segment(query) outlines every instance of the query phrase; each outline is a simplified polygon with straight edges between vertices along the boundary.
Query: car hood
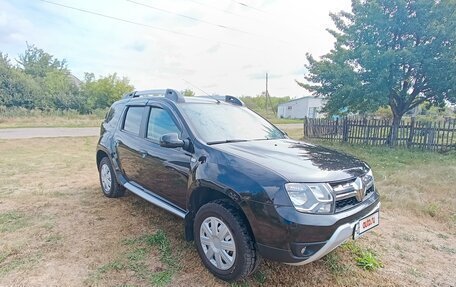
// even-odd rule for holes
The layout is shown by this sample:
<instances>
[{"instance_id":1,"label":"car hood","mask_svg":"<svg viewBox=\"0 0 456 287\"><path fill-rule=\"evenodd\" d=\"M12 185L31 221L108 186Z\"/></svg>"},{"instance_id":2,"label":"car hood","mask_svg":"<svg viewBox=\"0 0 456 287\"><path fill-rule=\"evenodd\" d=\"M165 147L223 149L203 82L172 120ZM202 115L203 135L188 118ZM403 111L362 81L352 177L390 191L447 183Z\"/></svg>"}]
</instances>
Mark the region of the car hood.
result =
<instances>
[{"instance_id":1,"label":"car hood","mask_svg":"<svg viewBox=\"0 0 456 287\"><path fill-rule=\"evenodd\" d=\"M210 146L215 149L244 159L272 170L290 182L331 182L345 180L362 175L368 171L368 166L363 162L351 156L319 146L289 139L281 139L277 140L262 140L219 144Z\"/></svg>"}]
</instances>

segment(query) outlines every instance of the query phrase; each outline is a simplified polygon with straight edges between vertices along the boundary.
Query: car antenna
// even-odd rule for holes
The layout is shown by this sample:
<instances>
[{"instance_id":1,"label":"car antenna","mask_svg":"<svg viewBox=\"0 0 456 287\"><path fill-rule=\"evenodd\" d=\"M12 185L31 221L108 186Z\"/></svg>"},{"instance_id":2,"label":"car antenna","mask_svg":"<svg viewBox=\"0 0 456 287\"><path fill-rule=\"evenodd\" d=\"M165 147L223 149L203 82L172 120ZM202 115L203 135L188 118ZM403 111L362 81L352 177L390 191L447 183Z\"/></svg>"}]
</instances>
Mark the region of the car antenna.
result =
<instances>
[{"instance_id":1,"label":"car antenna","mask_svg":"<svg viewBox=\"0 0 456 287\"><path fill-rule=\"evenodd\" d=\"M185 82L195 88L199 90L205 94L209 97L210 97L215 100L216 100L219 105L220 101L220 100L214 97L200 88L196 86L188 81L184 79L181 79Z\"/></svg>"}]
</instances>

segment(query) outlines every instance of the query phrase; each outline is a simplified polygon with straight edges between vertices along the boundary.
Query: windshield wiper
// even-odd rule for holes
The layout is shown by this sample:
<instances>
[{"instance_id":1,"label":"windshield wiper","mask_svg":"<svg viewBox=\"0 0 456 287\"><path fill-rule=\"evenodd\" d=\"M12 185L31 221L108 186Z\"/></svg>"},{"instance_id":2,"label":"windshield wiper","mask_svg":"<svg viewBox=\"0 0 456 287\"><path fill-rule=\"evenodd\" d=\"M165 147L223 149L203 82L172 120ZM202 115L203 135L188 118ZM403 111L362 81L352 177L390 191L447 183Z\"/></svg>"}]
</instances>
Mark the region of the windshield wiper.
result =
<instances>
[{"instance_id":1,"label":"windshield wiper","mask_svg":"<svg viewBox=\"0 0 456 287\"><path fill-rule=\"evenodd\" d=\"M245 139L228 139L230 140L225 140L215 141L207 142L208 145L220 144L225 143L244 142L249 141Z\"/></svg>"}]
</instances>

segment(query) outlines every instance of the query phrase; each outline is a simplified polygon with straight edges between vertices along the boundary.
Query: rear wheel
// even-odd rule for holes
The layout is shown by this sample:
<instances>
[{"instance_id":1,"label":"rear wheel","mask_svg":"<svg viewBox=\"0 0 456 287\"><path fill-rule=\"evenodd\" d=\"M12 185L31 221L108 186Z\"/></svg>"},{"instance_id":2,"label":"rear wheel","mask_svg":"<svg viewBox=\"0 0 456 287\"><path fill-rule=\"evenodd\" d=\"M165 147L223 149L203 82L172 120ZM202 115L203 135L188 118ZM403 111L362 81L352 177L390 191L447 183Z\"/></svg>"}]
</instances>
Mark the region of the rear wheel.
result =
<instances>
[{"instance_id":1,"label":"rear wheel","mask_svg":"<svg viewBox=\"0 0 456 287\"><path fill-rule=\"evenodd\" d=\"M125 188L118 183L111 164L110 160L105 156L100 162L99 167L99 174L100 184L104 195L111 198L114 198L123 196L125 192Z\"/></svg>"},{"instance_id":2,"label":"rear wheel","mask_svg":"<svg viewBox=\"0 0 456 287\"><path fill-rule=\"evenodd\" d=\"M194 229L196 247L204 265L217 277L223 280L231 282L243 279L253 272L259 260L257 253L254 247L254 242L245 222L236 209L227 203L222 201L217 201L206 204L199 209L195 218Z\"/></svg>"}]
</instances>

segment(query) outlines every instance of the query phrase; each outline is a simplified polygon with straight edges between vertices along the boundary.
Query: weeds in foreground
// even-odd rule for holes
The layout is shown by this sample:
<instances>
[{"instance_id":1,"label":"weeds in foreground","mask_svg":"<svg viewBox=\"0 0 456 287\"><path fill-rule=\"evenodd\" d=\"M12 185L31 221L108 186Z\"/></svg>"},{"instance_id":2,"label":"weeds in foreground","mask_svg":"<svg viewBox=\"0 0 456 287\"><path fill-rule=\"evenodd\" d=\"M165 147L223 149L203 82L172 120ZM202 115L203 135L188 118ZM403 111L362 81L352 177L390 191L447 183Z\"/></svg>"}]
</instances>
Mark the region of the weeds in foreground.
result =
<instances>
[{"instance_id":1,"label":"weeds in foreground","mask_svg":"<svg viewBox=\"0 0 456 287\"><path fill-rule=\"evenodd\" d=\"M261 285L263 285L266 281L267 277L266 277L265 273L259 270L257 271L253 274L253 279L254 277L255 281Z\"/></svg>"},{"instance_id":2,"label":"weeds in foreground","mask_svg":"<svg viewBox=\"0 0 456 287\"><path fill-rule=\"evenodd\" d=\"M439 205L435 203L431 203L425 206L425 213L426 213L432 217L435 217L439 211L440 209Z\"/></svg>"},{"instance_id":3,"label":"weeds in foreground","mask_svg":"<svg viewBox=\"0 0 456 287\"><path fill-rule=\"evenodd\" d=\"M341 261L341 259L339 255L335 252L331 252L324 257L323 260L325 264L329 269L331 273L335 275L339 275L347 271L348 270L348 266L344 265Z\"/></svg>"},{"instance_id":4,"label":"weeds in foreground","mask_svg":"<svg viewBox=\"0 0 456 287\"><path fill-rule=\"evenodd\" d=\"M364 249L353 241L351 241L342 245L342 247L350 251L355 256L354 258L358 266L364 270L373 271L379 268L383 268L383 264L374 251L370 249Z\"/></svg>"},{"instance_id":5,"label":"weeds in foreground","mask_svg":"<svg viewBox=\"0 0 456 287\"><path fill-rule=\"evenodd\" d=\"M379 268L383 267L383 265L379 259L378 259L373 251L369 250L362 250L360 254L359 253L357 258L356 256L357 265L361 267L362 269L372 271L370 270L375 270Z\"/></svg>"}]
</instances>

